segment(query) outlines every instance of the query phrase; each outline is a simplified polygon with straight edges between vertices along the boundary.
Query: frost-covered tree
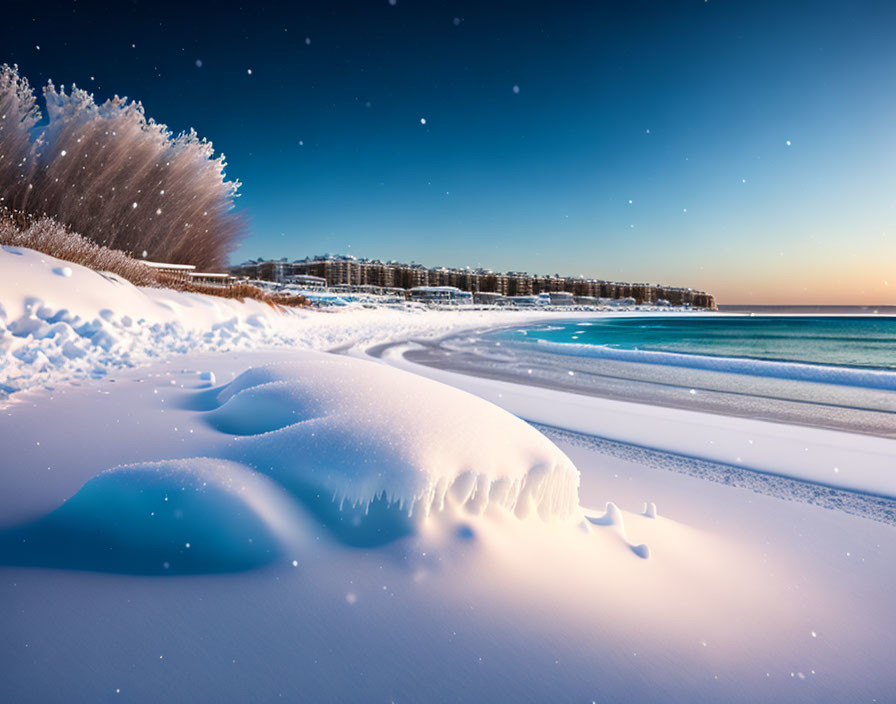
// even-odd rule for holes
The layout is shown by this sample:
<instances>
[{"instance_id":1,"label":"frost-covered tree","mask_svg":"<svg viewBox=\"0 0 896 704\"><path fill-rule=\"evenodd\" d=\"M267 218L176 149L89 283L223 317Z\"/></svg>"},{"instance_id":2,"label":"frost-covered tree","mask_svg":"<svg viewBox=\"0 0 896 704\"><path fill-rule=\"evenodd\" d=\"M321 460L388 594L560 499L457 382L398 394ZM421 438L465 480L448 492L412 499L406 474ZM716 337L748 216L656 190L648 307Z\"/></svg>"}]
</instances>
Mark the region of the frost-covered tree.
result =
<instances>
[{"instance_id":1,"label":"frost-covered tree","mask_svg":"<svg viewBox=\"0 0 896 704\"><path fill-rule=\"evenodd\" d=\"M49 83L44 90L48 121L30 141L26 158L33 168L24 176L30 181L9 197L9 204L34 216L49 216L95 242L137 256L177 263L191 263L202 269L220 268L244 231L244 220L233 208L240 183L226 180L224 155L215 157L212 143L198 137L193 130L174 137L166 126L146 117L141 103L117 97L97 105L92 95L74 86L68 92ZM30 109L29 119L38 114L28 83L18 77L16 70L5 67L10 76L0 101L13 99L6 94L21 94L17 102Z\"/></svg>"},{"instance_id":2,"label":"frost-covered tree","mask_svg":"<svg viewBox=\"0 0 896 704\"><path fill-rule=\"evenodd\" d=\"M34 157L38 145L31 134L41 117L35 96L27 80L18 74L17 66L2 64L0 68L0 207L7 209L20 209L25 207L34 168L36 164Z\"/></svg>"}]
</instances>

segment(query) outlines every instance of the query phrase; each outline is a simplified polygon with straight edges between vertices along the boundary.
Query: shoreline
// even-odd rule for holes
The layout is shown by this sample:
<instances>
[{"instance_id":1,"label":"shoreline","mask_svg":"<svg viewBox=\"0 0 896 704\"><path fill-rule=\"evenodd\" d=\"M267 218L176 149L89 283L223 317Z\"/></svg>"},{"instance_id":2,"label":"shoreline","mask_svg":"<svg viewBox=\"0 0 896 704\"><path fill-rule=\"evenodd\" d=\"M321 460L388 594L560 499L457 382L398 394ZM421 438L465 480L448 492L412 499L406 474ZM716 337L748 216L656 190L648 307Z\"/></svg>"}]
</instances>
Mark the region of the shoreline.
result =
<instances>
[{"instance_id":1,"label":"shoreline","mask_svg":"<svg viewBox=\"0 0 896 704\"><path fill-rule=\"evenodd\" d=\"M613 398L560 387L547 379L502 378L491 368L454 370L452 356L437 353L438 364L432 359L422 362L432 346L454 338L450 336L432 344L418 341L355 348L346 353L392 366L442 382L481 397L536 425L550 426L579 434L700 461L706 461L761 475L783 477L827 488L896 499L896 479L891 471L892 457L896 455L896 439L882 433L862 433L819 424L795 423L697 409L624 398ZM568 373L554 368L555 379Z\"/></svg>"},{"instance_id":2,"label":"shoreline","mask_svg":"<svg viewBox=\"0 0 896 704\"><path fill-rule=\"evenodd\" d=\"M746 490L781 500L795 501L879 522L891 526L896 526L896 499L872 493L840 489L808 480L800 480L778 474L771 474L694 457L667 452L631 443L626 443L533 422L533 426L553 441L581 447L588 451L637 463L645 468L678 473L700 480Z\"/></svg>"},{"instance_id":3,"label":"shoreline","mask_svg":"<svg viewBox=\"0 0 896 704\"><path fill-rule=\"evenodd\" d=\"M413 343L416 347L402 351L408 361L431 368L483 378L619 401L805 427L847 432L883 438L896 438L896 401L888 390L698 368L588 356L558 354L545 348L533 349L481 339L487 335L518 326L503 325L456 332L433 340L418 339L380 344L367 350L367 355L381 359L389 350Z\"/></svg>"}]
</instances>

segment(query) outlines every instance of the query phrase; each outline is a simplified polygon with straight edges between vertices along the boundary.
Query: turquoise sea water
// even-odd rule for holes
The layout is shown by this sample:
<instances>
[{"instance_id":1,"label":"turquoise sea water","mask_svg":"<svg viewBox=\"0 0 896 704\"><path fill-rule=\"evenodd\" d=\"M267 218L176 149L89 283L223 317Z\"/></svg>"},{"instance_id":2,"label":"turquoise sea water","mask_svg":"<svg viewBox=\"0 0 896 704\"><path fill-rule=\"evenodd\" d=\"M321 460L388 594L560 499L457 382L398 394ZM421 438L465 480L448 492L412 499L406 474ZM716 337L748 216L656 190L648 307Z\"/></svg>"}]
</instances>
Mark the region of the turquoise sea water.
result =
<instances>
[{"instance_id":1,"label":"turquoise sea water","mask_svg":"<svg viewBox=\"0 0 896 704\"><path fill-rule=\"evenodd\" d=\"M633 351L821 365L863 369L896 370L896 316L776 316L766 315L736 316L676 317L663 315L649 318L612 318L584 321L566 321L501 333L507 341L553 343L559 345L583 345L606 350Z\"/></svg>"}]
</instances>

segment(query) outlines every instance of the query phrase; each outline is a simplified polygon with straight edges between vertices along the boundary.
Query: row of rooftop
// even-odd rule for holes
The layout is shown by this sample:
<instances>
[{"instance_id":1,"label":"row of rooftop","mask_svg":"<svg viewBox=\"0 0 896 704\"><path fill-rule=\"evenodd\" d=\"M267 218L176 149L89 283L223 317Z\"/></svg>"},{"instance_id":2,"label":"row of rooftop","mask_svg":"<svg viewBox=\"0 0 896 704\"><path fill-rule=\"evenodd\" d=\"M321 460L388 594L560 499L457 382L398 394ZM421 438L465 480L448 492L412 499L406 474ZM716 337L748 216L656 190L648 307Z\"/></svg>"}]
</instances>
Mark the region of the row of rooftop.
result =
<instances>
[{"instance_id":1,"label":"row of rooftop","mask_svg":"<svg viewBox=\"0 0 896 704\"><path fill-rule=\"evenodd\" d=\"M633 299L636 304L666 303L675 306L716 309L714 297L706 292L685 288L643 283L630 283L550 275L532 275L525 272L500 273L484 269L436 267L428 268L416 263L409 264L341 255L323 255L299 260L251 260L230 268L231 274L237 278L303 286L310 288L336 288L394 295L423 287L448 287L473 294L493 294L497 297L525 297L564 292L582 299Z\"/></svg>"}]
</instances>

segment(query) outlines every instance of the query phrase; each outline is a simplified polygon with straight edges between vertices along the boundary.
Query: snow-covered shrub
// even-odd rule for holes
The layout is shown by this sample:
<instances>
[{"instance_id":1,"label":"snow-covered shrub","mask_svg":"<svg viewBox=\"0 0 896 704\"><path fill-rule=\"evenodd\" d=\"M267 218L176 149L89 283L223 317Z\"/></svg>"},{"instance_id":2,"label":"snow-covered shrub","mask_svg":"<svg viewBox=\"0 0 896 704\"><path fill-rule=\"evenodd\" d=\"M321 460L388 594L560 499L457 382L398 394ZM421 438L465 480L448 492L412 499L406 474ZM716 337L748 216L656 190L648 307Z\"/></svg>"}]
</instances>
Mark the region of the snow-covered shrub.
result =
<instances>
[{"instance_id":1,"label":"snow-covered shrub","mask_svg":"<svg viewBox=\"0 0 896 704\"><path fill-rule=\"evenodd\" d=\"M10 106L0 125L0 151L11 154L0 161L0 190L6 206L36 216L50 216L96 243L140 257L175 263L191 263L202 269L217 269L226 264L227 256L244 232L244 219L232 209L240 182L226 180L224 155L215 157L212 144L191 131L175 136L164 125L146 117L141 103L116 96L99 105L90 94L73 85L69 93L49 82L44 91L48 120L37 136L28 136L40 116L30 88L14 67L3 66L0 76L0 106Z\"/></svg>"},{"instance_id":2,"label":"snow-covered shrub","mask_svg":"<svg viewBox=\"0 0 896 704\"><path fill-rule=\"evenodd\" d=\"M300 295L289 295L278 293L270 293L250 284L242 283L236 283L226 287L176 280L178 281L167 282L163 274L161 280L164 286L187 292L241 300L249 299L260 301L272 306L304 307L310 305L307 299Z\"/></svg>"},{"instance_id":3,"label":"snow-covered shrub","mask_svg":"<svg viewBox=\"0 0 896 704\"><path fill-rule=\"evenodd\" d=\"M16 67L3 64L0 68L0 208L24 208L30 191L29 186L36 163L34 156L37 146L32 139L31 132L41 117L34 94L27 80L19 75Z\"/></svg>"},{"instance_id":4,"label":"snow-covered shrub","mask_svg":"<svg viewBox=\"0 0 896 704\"><path fill-rule=\"evenodd\" d=\"M170 288L187 292L241 300L248 299L260 301L272 305L300 307L309 305L306 297L281 294L271 294L257 287L242 283L226 287L203 284L181 279L148 267L140 260L134 258L123 252L93 242L70 230L52 218L26 219L24 227L19 227L12 218L0 211L0 246L7 246L27 248L98 271L114 273L136 285Z\"/></svg>"}]
</instances>

